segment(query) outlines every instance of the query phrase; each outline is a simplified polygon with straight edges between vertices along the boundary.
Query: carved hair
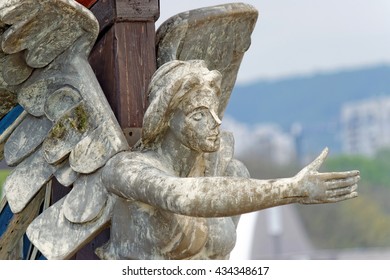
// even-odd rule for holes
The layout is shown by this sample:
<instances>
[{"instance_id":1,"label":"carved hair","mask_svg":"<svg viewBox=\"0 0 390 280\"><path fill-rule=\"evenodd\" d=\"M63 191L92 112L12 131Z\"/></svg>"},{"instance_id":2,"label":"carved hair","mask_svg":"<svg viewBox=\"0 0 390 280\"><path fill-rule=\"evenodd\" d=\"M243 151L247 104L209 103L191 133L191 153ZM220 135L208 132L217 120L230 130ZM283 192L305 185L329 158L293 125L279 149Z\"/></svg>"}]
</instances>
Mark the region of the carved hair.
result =
<instances>
[{"instance_id":1,"label":"carved hair","mask_svg":"<svg viewBox=\"0 0 390 280\"><path fill-rule=\"evenodd\" d=\"M217 95L220 96L221 75L217 70L210 71L203 60L195 60L183 61L173 60L162 65L154 74L151 80L148 91L148 96L150 104L144 116L142 136L142 143L144 147L152 147L159 143L167 128L173 113L189 92L193 91L204 84L206 80L216 84L218 89Z\"/></svg>"}]
</instances>

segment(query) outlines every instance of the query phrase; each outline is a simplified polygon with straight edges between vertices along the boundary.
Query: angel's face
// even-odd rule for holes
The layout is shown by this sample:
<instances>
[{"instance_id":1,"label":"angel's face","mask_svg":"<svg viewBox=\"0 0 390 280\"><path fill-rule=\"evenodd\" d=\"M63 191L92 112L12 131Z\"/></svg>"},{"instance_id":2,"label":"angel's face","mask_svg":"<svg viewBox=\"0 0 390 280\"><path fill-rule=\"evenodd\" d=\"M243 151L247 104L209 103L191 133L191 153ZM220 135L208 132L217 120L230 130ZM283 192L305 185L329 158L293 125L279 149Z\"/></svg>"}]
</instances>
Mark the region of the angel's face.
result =
<instances>
[{"instance_id":1,"label":"angel's face","mask_svg":"<svg viewBox=\"0 0 390 280\"><path fill-rule=\"evenodd\" d=\"M185 146L193 150L200 152L214 152L219 149L220 141L220 131L219 129L221 122L217 114L219 104L219 100L216 93L218 89L208 84L206 84L200 88L189 93L188 95L173 115L169 126L172 132L179 141Z\"/></svg>"}]
</instances>

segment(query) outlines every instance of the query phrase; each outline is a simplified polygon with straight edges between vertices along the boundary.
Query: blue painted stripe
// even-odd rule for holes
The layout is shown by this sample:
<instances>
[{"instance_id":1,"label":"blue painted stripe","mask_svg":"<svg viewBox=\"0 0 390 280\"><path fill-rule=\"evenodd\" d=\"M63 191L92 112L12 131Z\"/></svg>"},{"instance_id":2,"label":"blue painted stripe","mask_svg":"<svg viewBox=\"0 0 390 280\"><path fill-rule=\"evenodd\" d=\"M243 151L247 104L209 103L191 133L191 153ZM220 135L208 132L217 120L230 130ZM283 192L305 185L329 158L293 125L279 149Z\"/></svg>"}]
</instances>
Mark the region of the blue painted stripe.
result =
<instances>
[{"instance_id":1,"label":"blue painted stripe","mask_svg":"<svg viewBox=\"0 0 390 280\"><path fill-rule=\"evenodd\" d=\"M0 120L0 135L10 126L11 126L14 121L21 115L24 109L19 105L16 106Z\"/></svg>"},{"instance_id":2,"label":"blue painted stripe","mask_svg":"<svg viewBox=\"0 0 390 280\"><path fill-rule=\"evenodd\" d=\"M0 239L4 233L5 233L7 229L9 224L14 216L8 204L8 202L0 214ZM24 234L23 239L23 259L27 261L30 257L28 254L29 250L32 245L26 234ZM48 260L38 251L37 255L36 260Z\"/></svg>"},{"instance_id":3,"label":"blue painted stripe","mask_svg":"<svg viewBox=\"0 0 390 280\"><path fill-rule=\"evenodd\" d=\"M3 209L0 214L0 239L7 229L10 222L13 216L13 214L9 206L8 201Z\"/></svg>"}]
</instances>

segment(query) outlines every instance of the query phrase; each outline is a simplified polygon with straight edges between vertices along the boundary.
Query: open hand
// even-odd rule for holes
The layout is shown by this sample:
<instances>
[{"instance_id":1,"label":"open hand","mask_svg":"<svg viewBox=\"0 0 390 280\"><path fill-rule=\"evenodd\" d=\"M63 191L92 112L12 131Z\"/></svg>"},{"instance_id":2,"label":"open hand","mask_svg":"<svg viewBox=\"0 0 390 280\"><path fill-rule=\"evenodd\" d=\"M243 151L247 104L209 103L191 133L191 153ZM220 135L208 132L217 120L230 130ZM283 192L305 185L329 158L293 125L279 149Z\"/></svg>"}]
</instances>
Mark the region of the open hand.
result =
<instances>
[{"instance_id":1,"label":"open hand","mask_svg":"<svg viewBox=\"0 0 390 280\"><path fill-rule=\"evenodd\" d=\"M324 161L328 153L328 149L326 147L317 158L298 173L295 177L298 181L298 191L301 197L300 203L305 204L331 203L357 197L357 183L360 179L360 172L356 170L343 172L334 172L320 173L318 170Z\"/></svg>"}]
</instances>

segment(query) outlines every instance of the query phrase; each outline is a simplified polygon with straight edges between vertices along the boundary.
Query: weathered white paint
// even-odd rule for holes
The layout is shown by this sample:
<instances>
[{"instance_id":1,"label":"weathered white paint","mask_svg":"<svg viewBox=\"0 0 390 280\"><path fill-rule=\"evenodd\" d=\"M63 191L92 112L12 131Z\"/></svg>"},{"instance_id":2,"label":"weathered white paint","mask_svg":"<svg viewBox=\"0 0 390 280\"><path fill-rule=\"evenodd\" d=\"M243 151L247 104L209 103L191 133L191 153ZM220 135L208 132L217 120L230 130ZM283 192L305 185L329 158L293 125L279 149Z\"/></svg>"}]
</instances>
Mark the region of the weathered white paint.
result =
<instances>
[{"instance_id":1,"label":"weathered white paint","mask_svg":"<svg viewBox=\"0 0 390 280\"><path fill-rule=\"evenodd\" d=\"M57 167L48 164L44 159L42 150L41 148L28 157L15 167L5 181L4 186L5 195L7 199L11 209L14 213L18 213L22 211L45 183L49 181Z\"/></svg>"},{"instance_id":2,"label":"weathered white paint","mask_svg":"<svg viewBox=\"0 0 390 280\"><path fill-rule=\"evenodd\" d=\"M31 223L26 232L28 237L31 241L39 250L39 251L49 259L69 259L81 248L90 241L91 237L96 235L103 229L108 226L111 216L111 211L113 202L112 198L108 199L106 206L101 213L101 215L91 222L82 224L72 223L67 220L63 213L63 205L65 198L63 198L45 211Z\"/></svg>"},{"instance_id":3,"label":"weathered white paint","mask_svg":"<svg viewBox=\"0 0 390 280\"><path fill-rule=\"evenodd\" d=\"M18 164L36 150L40 146L47 135L52 126L52 122L45 117L39 118L29 115L18 126L9 138L6 143L4 149L4 156L6 161L9 166L14 166Z\"/></svg>"}]
</instances>

